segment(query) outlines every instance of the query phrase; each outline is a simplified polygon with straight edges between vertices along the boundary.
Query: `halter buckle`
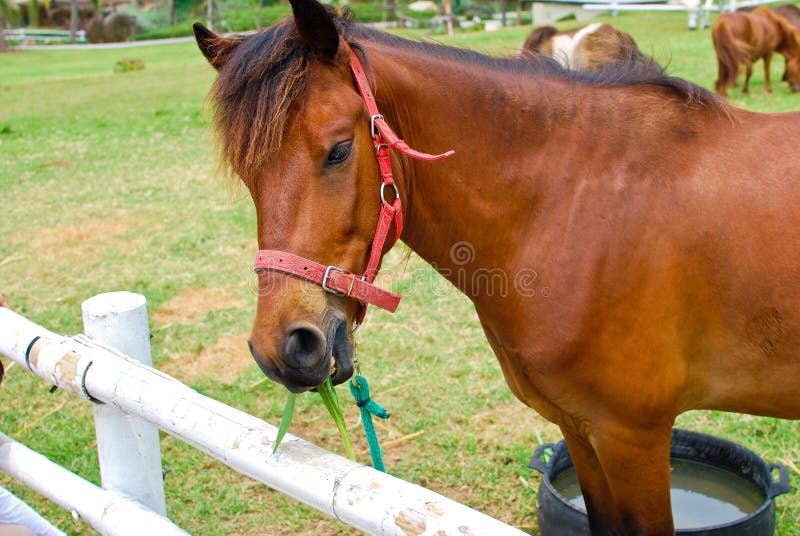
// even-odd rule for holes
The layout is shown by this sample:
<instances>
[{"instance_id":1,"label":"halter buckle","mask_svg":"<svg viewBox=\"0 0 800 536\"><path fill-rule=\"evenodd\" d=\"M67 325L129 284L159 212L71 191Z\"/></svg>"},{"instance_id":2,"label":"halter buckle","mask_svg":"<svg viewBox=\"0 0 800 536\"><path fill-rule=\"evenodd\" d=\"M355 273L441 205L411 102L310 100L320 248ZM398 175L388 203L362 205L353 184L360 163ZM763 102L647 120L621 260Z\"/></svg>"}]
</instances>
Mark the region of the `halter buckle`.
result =
<instances>
[{"instance_id":1,"label":"halter buckle","mask_svg":"<svg viewBox=\"0 0 800 536\"><path fill-rule=\"evenodd\" d=\"M321 285L326 292L336 295L348 297L351 295L357 275L343 269L332 265L326 267L322 280ZM345 275L350 275L351 277L350 285L347 292L341 292L331 287L327 284L331 277L331 271L337 271Z\"/></svg>"}]
</instances>

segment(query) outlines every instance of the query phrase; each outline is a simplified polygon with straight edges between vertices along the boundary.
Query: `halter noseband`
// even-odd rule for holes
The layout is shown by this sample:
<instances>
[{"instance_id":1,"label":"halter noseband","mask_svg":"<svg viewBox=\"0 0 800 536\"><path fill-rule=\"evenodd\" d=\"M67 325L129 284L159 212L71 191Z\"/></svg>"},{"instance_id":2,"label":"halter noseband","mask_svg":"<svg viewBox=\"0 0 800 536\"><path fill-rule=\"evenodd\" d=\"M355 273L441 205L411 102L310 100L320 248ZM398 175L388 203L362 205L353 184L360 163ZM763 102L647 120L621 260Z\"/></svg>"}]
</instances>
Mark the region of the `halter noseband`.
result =
<instances>
[{"instance_id":1,"label":"halter noseband","mask_svg":"<svg viewBox=\"0 0 800 536\"><path fill-rule=\"evenodd\" d=\"M411 148L393 132L379 112L365 72L355 52L350 48L350 66L358 89L370 115L370 128L381 178L380 193L381 207L367 265L364 274L359 276L332 265L326 266L290 253L273 250L258 250L253 269L274 271L295 276L319 284L326 292L356 299L361 305L355 324L360 324L365 317L367 305L371 304L391 312L395 311L402 296L377 287L373 284L392 223L396 226L390 248L400 237L403 226L400 194L394 179L389 150L393 148L410 157L425 161L436 161L452 155L452 150L436 155L419 152ZM387 201L385 191L388 186L395 191L392 201Z\"/></svg>"}]
</instances>

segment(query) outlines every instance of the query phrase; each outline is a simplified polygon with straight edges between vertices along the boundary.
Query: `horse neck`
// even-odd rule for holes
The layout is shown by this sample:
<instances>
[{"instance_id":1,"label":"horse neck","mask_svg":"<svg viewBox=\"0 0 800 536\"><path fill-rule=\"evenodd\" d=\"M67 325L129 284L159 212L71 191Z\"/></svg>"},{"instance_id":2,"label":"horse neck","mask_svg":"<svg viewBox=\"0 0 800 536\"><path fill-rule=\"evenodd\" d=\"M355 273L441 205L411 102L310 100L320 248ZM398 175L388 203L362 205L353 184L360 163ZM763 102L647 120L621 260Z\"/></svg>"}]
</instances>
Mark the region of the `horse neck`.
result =
<instances>
[{"instance_id":1,"label":"horse neck","mask_svg":"<svg viewBox=\"0 0 800 536\"><path fill-rule=\"evenodd\" d=\"M491 68L420 53L417 49L399 50L373 44L366 51L374 78L374 89L380 110L392 127L415 149L428 152L440 152L455 148L455 155L438 162L422 162L393 155L398 181L403 198L405 227L402 237L407 244L466 294L475 297L469 281L475 281L470 271L506 267L512 263L510 248L498 248L499 243L520 242L513 234L521 231L514 221L533 223L532 215L543 193L537 186L536 171L522 162L529 142L534 144L532 124L545 128L545 116L556 117L543 103L563 102L568 99L548 99L530 83L521 83L522 75L493 72Z\"/></svg>"}]
</instances>

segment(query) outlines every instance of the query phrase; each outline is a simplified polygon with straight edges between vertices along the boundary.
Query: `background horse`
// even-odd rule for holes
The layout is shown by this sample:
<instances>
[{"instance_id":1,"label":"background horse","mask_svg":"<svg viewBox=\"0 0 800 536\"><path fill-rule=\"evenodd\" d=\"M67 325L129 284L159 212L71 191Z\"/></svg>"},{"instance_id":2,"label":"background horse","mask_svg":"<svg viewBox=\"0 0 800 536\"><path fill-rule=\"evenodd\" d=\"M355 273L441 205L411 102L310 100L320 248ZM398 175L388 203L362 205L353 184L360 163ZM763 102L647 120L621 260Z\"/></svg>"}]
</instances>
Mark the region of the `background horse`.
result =
<instances>
[{"instance_id":1,"label":"background horse","mask_svg":"<svg viewBox=\"0 0 800 536\"><path fill-rule=\"evenodd\" d=\"M792 92L800 91L800 34L795 26L782 16L763 6L749 12L743 11L722 14L713 25L712 38L718 62L718 76L715 86L720 95L726 96L728 89L736 84L740 64L744 64L746 69L745 80L741 91L747 92L754 63L760 59L764 61L765 91L772 92L769 69L772 56L776 51L784 55L787 62L783 79L788 82Z\"/></svg>"},{"instance_id":2,"label":"background horse","mask_svg":"<svg viewBox=\"0 0 800 536\"><path fill-rule=\"evenodd\" d=\"M800 419L800 210L800 178L793 141L800 135L800 114L758 114L734 109L709 92L683 80L639 70L592 73L565 70L550 62L488 57L468 51L400 39L340 18L314 0L292 0L294 17L244 39L221 37L196 24L199 49L219 72L212 93L223 159L250 190L257 214L259 296L249 344L255 360L268 376L296 392L312 389L331 376L341 384L353 370L352 326L360 320L364 305L352 297L356 286L369 301L382 294L359 277L392 243L375 242L377 228L401 239L471 299L509 386L520 400L560 427L573 458L593 534L673 535L670 501L670 436L675 417L685 411L703 408ZM439 162L414 151L387 130L388 124L413 147L437 153L453 148L456 154ZM509 284L487 288L487 272ZM466 259L453 251L467 242L470 252ZM529 283L533 278L549 291L536 293ZM763 142L771 140L770 158L763 159Z\"/></svg>"},{"instance_id":3,"label":"background horse","mask_svg":"<svg viewBox=\"0 0 800 536\"><path fill-rule=\"evenodd\" d=\"M589 25L560 32L554 26L543 26L535 28L527 37L520 52L524 56L537 54L553 58L564 67L577 70L596 71L612 68L624 63L634 63L660 70L659 66L649 57L641 52L630 35L604 23L594 23Z\"/></svg>"},{"instance_id":4,"label":"background horse","mask_svg":"<svg viewBox=\"0 0 800 536\"><path fill-rule=\"evenodd\" d=\"M800 8L799 8L793 4L785 4L777 6L772 6L771 9L777 14L783 17L797 29L800 30ZM753 11L756 7L749 6L747 7L738 8L737 11L744 11L749 12ZM785 70L781 81L787 81L787 75Z\"/></svg>"}]
</instances>

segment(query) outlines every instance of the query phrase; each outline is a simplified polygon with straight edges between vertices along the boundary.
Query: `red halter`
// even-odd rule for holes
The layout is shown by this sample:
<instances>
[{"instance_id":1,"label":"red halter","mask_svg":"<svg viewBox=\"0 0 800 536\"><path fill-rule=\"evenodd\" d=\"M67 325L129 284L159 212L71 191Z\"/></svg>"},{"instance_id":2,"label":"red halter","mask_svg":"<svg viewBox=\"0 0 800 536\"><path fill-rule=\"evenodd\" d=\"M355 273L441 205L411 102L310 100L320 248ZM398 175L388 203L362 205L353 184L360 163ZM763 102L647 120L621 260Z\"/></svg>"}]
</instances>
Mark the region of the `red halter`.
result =
<instances>
[{"instance_id":1,"label":"red halter","mask_svg":"<svg viewBox=\"0 0 800 536\"><path fill-rule=\"evenodd\" d=\"M412 149L392 131L379 112L365 72L355 52L350 49L350 66L358 89L370 115L370 127L381 177L380 196L382 204L365 272L360 276L332 265L328 266L288 253L274 250L260 250L255 257L254 270L271 270L295 276L321 285L325 291L358 300L361 305L356 322L360 324L365 316L367 305L371 304L391 312L395 311L402 296L377 287L373 284L391 225L395 224L395 232L390 247L394 245L401 235L403 225L400 194L393 177L389 148L393 148L410 157L425 161L439 160L454 154L453 150L437 155L422 153ZM385 191L388 186L395 191L392 201L386 201Z\"/></svg>"}]
</instances>

